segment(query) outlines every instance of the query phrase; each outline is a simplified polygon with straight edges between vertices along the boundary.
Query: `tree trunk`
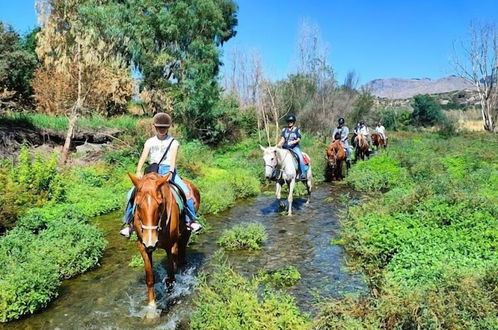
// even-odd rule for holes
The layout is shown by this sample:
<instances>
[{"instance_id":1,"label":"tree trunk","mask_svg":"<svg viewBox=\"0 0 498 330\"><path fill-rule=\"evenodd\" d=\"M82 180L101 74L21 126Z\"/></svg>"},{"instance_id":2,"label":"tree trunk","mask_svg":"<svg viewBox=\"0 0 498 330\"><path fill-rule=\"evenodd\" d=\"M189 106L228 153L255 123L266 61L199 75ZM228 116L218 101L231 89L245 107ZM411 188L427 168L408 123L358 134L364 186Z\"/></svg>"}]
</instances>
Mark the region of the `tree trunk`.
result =
<instances>
[{"instance_id":1,"label":"tree trunk","mask_svg":"<svg viewBox=\"0 0 498 330\"><path fill-rule=\"evenodd\" d=\"M74 131L74 129L76 125L77 117L77 113L73 110L70 117L69 122L68 130L66 136L65 143L63 147L60 162L61 166L66 164L69 157L69 154L71 142Z\"/></svg>"}]
</instances>

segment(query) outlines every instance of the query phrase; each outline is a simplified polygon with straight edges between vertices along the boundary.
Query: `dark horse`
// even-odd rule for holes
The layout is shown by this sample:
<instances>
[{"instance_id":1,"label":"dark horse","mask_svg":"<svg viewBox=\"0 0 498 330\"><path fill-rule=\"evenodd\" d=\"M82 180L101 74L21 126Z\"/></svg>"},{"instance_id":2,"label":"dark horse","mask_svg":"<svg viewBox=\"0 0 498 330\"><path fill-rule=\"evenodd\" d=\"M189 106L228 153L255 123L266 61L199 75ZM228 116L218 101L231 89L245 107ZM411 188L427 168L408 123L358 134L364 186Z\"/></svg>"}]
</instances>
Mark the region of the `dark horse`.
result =
<instances>
[{"instance_id":1,"label":"dark horse","mask_svg":"<svg viewBox=\"0 0 498 330\"><path fill-rule=\"evenodd\" d=\"M356 161L360 159L363 160L368 159L369 155L369 147L368 142L366 138L363 134L354 134L353 139L353 144L355 148L355 156Z\"/></svg>"},{"instance_id":2,"label":"dark horse","mask_svg":"<svg viewBox=\"0 0 498 330\"><path fill-rule=\"evenodd\" d=\"M325 151L327 159L326 176L327 181L336 180L342 180L345 176L343 172L346 168L346 154L344 150L343 146L340 140L334 140Z\"/></svg>"},{"instance_id":3,"label":"dark horse","mask_svg":"<svg viewBox=\"0 0 498 330\"><path fill-rule=\"evenodd\" d=\"M174 283L176 267L186 264L186 248L190 235L177 202L173 186L169 182L171 174L168 174L164 177L156 173L150 173L145 175L140 179L132 174L128 174L136 188L135 199L134 199L136 207L133 224L138 237L138 248L144 261L146 280L148 291L148 302L150 309L147 317L157 317L154 290L154 276L152 268L152 254L157 247L166 250L168 262L167 271L168 276L167 283L170 287ZM199 209L200 195L198 190L191 182L184 181L194 197L195 210Z\"/></svg>"},{"instance_id":4,"label":"dark horse","mask_svg":"<svg viewBox=\"0 0 498 330\"><path fill-rule=\"evenodd\" d=\"M387 141L383 138L381 134L377 133L372 133L371 136L373 146L375 146L378 151L381 146L385 149L387 146Z\"/></svg>"}]
</instances>

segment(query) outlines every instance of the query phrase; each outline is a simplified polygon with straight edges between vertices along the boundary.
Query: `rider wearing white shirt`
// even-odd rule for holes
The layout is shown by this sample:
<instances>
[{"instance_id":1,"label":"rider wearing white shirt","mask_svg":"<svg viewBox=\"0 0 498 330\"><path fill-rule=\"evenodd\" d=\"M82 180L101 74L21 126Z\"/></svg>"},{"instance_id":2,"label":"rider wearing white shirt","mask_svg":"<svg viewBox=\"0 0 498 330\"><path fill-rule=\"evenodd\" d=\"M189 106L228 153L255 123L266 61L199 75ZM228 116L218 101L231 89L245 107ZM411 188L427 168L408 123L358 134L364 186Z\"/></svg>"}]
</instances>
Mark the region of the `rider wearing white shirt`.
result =
<instances>
[{"instance_id":1,"label":"rider wearing white shirt","mask_svg":"<svg viewBox=\"0 0 498 330\"><path fill-rule=\"evenodd\" d=\"M380 121L377 124L376 129L375 129L377 133L379 133L384 141L387 142L387 137L385 132L385 128Z\"/></svg>"},{"instance_id":2,"label":"rider wearing white shirt","mask_svg":"<svg viewBox=\"0 0 498 330\"><path fill-rule=\"evenodd\" d=\"M369 150L371 150L371 143L370 134L369 130L364 121L360 121L360 125L358 130L358 134L359 134L363 135L366 139L368 143L369 147Z\"/></svg>"}]
</instances>

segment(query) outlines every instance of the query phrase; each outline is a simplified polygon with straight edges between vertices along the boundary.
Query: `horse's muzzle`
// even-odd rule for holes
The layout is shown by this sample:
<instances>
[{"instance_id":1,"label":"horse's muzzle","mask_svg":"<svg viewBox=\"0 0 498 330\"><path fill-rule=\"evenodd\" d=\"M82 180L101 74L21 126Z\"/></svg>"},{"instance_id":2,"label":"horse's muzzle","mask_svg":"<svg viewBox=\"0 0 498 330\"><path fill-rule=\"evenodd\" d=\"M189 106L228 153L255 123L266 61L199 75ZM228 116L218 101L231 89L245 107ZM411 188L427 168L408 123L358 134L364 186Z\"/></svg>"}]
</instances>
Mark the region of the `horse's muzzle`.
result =
<instances>
[{"instance_id":1,"label":"horse's muzzle","mask_svg":"<svg viewBox=\"0 0 498 330\"><path fill-rule=\"evenodd\" d=\"M155 243L156 244L151 245L144 243L143 243L147 252L150 253L151 253L157 248L158 242L157 240Z\"/></svg>"}]
</instances>

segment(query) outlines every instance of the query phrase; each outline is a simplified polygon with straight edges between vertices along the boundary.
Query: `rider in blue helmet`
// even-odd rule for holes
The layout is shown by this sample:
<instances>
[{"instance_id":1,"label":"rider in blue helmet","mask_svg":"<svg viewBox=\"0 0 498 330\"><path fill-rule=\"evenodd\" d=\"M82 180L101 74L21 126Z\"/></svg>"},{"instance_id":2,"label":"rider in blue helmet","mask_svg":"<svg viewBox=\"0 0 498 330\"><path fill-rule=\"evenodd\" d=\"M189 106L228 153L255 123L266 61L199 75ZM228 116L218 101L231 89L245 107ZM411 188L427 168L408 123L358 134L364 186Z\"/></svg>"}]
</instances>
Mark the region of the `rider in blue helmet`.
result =
<instances>
[{"instance_id":1,"label":"rider in blue helmet","mask_svg":"<svg viewBox=\"0 0 498 330\"><path fill-rule=\"evenodd\" d=\"M304 164L304 160L302 152L299 144L301 140L301 135L298 127L295 126L296 120L296 116L291 114L287 116L286 120L287 122L287 127L283 129L281 134L281 138L278 145L285 149L289 149L296 153L299 159L299 170L300 174L298 178L300 180L306 180L307 176L306 165Z\"/></svg>"}]
</instances>

